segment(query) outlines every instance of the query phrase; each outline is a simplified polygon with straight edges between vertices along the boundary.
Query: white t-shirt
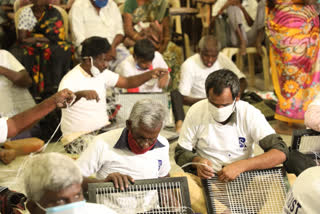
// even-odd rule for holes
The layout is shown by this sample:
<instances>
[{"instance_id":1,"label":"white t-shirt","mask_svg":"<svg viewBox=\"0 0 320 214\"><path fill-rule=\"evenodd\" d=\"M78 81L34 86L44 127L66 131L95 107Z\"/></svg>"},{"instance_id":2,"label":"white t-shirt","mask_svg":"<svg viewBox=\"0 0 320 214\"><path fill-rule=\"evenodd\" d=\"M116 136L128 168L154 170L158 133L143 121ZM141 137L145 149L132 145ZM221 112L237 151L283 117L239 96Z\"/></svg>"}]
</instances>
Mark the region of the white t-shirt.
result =
<instances>
[{"instance_id":1,"label":"white t-shirt","mask_svg":"<svg viewBox=\"0 0 320 214\"><path fill-rule=\"evenodd\" d=\"M94 36L99 36L107 39L110 44L112 43L114 39L117 34L124 35L123 24L122 17L119 8L113 0L109 0L106 6L100 9L99 14L92 4L90 0L83 0L79 1L76 1L72 6L71 10L69 14L69 21L70 19L72 33L75 41L75 45L79 46L84 39Z\"/></svg>"},{"instance_id":2,"label":"white t-shirt","mask_svg":"<svg viewBox=\"0 0 320 214\"><path fill-rule=\"evenodd\" d=\"M194 148L198 155L212 161L214 170L219 171L224 166L239 160L247 159L253 155L254 144L257 143L265 137L275 132L266 120L263 114L257 109L248 103L243 101L237 101L235 115L231 121L224 125L216 122L212 117L208 109L208 105L212 105L205 99L193 105L189 110L184 121L180 136L178 142L180 146L190 151Z\"/></svg>"},{"instance_id":3,"label":"white t-shirt","mask_svg":"<svg viewBox=\"0 0 320 214\"><path fill-rule=\"evenodd\" d=\"M181 76L180 80L179 89L180 93L185 96L189 96L195 98L206 98L205 85L205 81L209 74L220 69L228 69L235 73L239 78L245 78L245 76L229 58L220 52L217 59L213 65L209 68L204 65L201 59L200 54L196 54L190 57L182 64L181 69Z\"/></svg>"},{"instance_id":4,"label":"white t-shirt","mask_svg":"<svg viewBox=\"0 0 320 214\"><path fill-rule=\"evenodd\" d=\"M0 143L5 142L7 140L8 130L7 122L7 118L0 118Z\"/></svg>"},{"instance_id":5,"label":"white t-shirt","mask_svg":"<svg viewBox=\"0 0 320 214\"><path fill-rule=\"evenodd\" d=\"M85 207L83 209L86 211L82 213L92 214L90 213L99 214L116 214L116 212L110 209L104 205L100 204L90 203L86 202Z\"/></svg>"},{"instance_id":6,"label":"white t-shirt","mask_svg":"<svg viewBox=\"0 0 320 214\"><path fill-rule=\"evenodd\" d=\"M104 179L110 174L116 172L129 175L135 179L149 179L167 176L170 170L169 151L169 143L165 138L159 135L157 140L158 141L153 149L143 154L135 154L129 150L127 139L127 133L126 129L120 128L121 129L112 130L97 136L95 139L81 155L77 161L83 176L87 177L96 174L97 179Z\"/></svg>"},{"instance_id":7,"label":"white t-shirt","mask_svg":"<svg viewBox=\"0 0 320 214\"><path fill-rule=\"evenodd\" d=\"M22 88L17 86L13 84L13 82L8 79L4 76L0 75L0 98L1 102L0 107L0 116L11 117L32 107L36 105L32 97L27 88ZM5 50L0 50L0 66L1 66L16 72L19 72L25 69L17 59L9 52Z\"/></svg>"},{"instance_id":8,"label":"white t-shirt","mask_svg":"<svg viewBox=\"0 0 320 214\"><path fill-rule=\"evenodd\" d=\"M118 65L115 72L123 76L128 77L137 75L150 71L149 69L145 70L138 70L136 67L136 63L133 56L131 55L130 55L123 61ZM139 92L162 92L162 88L158 88L158 80L156 79L151 79L139 87ZM168 69L168 67L162 56L159 52L155 51L155 56L152 62L152 65L153 69L157 68L161 68Z\"/></svg>"},{"instance_id":9,"label":"white t-shirt","mask_svg":"<svg viewBox=\"0 0 320 214\"><path fill-rule=\"evenodd\" d=\"M62 109L61 128L62 132L64 136L77 132L90 132L98 129L108 124L109 124L107 112L106 93L106 89L109 87L114 87L117 83L119 75L111 71L106 70L102 73L96 77L92 77L83 70L79 64L75 67L65 75L60 83L59 87L59 91L63 89L67 88L74 92L85 90L95 90L100 98L99 103L95 100L87 100L83 97L69 108Z\"/></svg>"},{"instance_id":10,"label":"white t-shirt","mask_svg":"<svg viewBox=\"0 0 320 214\"><path fill-rule=\"evenodd\" d=\"M243 0L242 5L246 10L252 19L254 19L256 16L257 10L257 6L258 4L256 0ZM217 16L217 15L220 10L228 0L217 0L213 6L212 7L212 16ZM247 23L243 14L244 13L241 13L242 17L242 22L244 26L246 32L247 31L251 28L250 27Z\"/></svg>"}]
</instances>

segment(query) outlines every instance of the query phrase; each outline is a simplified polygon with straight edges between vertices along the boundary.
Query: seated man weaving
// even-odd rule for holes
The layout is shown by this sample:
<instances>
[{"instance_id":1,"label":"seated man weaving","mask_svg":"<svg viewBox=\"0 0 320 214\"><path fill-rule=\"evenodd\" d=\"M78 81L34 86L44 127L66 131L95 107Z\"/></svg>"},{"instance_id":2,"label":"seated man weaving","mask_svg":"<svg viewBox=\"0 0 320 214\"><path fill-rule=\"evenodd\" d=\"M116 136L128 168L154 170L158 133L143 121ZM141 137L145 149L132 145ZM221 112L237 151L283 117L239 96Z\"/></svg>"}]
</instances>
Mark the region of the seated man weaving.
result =
<instances>
[{"instance_id":1,"label":"seated man weaving","mask_svg":"<svg viewBox=\"0 0 320 214\"><path fill-rule=\"evenodd\" d=\"M134 179L149 179L168 176L170 170L169 153L169 142L164 138L158 134L162 128L166 114L166 110L164 106L156 101L149 99L144 99L137 102L133 107L129 118L126 122L126 128L115 129L100 135L96 137L93 143L89 144L89 147L85 150L77 161L84 179L83 187L86 189L89 182L106 182L113 181L116 188L124 189L124 187L128 187L129 182L134 182ZM87 178L96 173L96 179Z\"/></svg>"},{"instance_id":2,"label":"seated man weaving","mask_svg":"<svg viewBox=\"0 0 320 214\"><path fill-rule=\"evenodd\" d=\"M217 175L221 181L231 181L238 177L240 173L251 170L270 168L282 163L287 159L288 149L280 136L276 135L273 129L266 120L262 113L248 103L239 100L240 83L238 78L234 73L229 70L222 69L211 73L206 80L205 84L207 99L201 101L193 105L189 110L182 128L177 147L175 151L175 159L178 165L182 166L187 163L193 163L192 168L196 170L199 177L207 179ZM266 153L253 157L253 148L255 143L258 143Z\"/></svg>"}]
</instances>

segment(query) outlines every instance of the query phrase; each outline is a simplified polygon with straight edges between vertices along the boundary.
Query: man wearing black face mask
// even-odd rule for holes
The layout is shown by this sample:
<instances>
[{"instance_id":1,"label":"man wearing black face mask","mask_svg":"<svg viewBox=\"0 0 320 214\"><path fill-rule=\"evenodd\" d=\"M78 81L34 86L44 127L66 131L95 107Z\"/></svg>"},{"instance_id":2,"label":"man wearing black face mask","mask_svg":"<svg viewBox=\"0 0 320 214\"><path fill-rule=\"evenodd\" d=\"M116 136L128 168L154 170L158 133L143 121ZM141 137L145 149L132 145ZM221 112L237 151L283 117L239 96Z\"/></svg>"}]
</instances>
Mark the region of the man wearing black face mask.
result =
<instances>
[{"instance_id":1,"label":"man wearing black face mask","mask_svg":"<svg viewBox=\"0 0 320 214\"><path fill-rule=\"evenodd\" d=\"M257 109L248 103L239 100L239 80L235 74L231 71L222 69L210 74L205 83L207 99L199 102L192 106L189 110L182 128L175 154L175 159L178 165L183 165L189 162L193 162L192 167L200 178L210 178L214 176L218 176L220 180L227 182L233 180L238 177L240 173L251 170L270 168L282 163L286 160L289 152L287 147L280 136L276 135L273 129L266 120L263 114ZM253 158L253 147L255 143L259 143L265 153L257 156Z\"/></svg>"},{"instance_id":2,"label":"man wearing black face mask","mask_svg":"<svg viewBox=\"0 0 320 214\"><path fill-rule=\"evenodd\" d=\"M125 128L116 129L97 136L85 151L81 155L77 162L84 177L83 187L86 189L89 182L104 182L113 181L116 188L123 189L128 186L129 182L134 182L134 179L149 179L168 176L170 170L169 151L169 142L164 138L158 134L162 128L166 113L165 107L156 101L149 99L144 99L137 102L133 107ZM97 179L86 178L96 173Z\"/></svg>"}]
</instances>

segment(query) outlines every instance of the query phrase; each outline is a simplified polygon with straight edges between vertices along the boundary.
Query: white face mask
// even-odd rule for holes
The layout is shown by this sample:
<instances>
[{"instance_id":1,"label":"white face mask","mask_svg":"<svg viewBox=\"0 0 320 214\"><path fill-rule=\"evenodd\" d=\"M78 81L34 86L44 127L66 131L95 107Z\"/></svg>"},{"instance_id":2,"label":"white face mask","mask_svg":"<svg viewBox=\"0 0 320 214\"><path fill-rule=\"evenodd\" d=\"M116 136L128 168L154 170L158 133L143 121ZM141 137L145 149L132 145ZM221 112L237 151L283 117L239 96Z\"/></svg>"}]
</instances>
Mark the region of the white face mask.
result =
<instances>
[{"instance_id":1,"label":"white face mask","mask_svg":"<svg viewBox=\"0 0 320 214\"><path fill-rule=\"evenodd\" d=\"M80 201L67 204L54 207L47 208L43 208L40 204L36 202L37 205L44 211L48 214L54 213L55 214L80 214L85 212L85 209L83 209L86 203L84 199L83 201Z\"/></svg>"},{"instance_id":2,"label":"white face mask","mask_svg":"<svg viewBox=\"0 0 320 214\"><path fill-rule=\"evenodd\" d=\"M99 69L95 66L94 66L93 62L93 58L91 57L90 56L91 64L91 70L90 68L91 74L94 76L92 77L96 77L100 75L101 73Z\"/></svg>"},{"instance_id":3,"label":"white face mask","mask_svg":"<svg viewBox=\"0 0 320 214\"><path fill-rule=\"evenodd\" d=\"M212 104L208 101L208 106L209 112L212 116L214 120L220 123L225 122L230 116L233 112L235 108L235 101L234 99L233 103L227 106L220 108L218 108Z\"/></svg>"}]
</instances>

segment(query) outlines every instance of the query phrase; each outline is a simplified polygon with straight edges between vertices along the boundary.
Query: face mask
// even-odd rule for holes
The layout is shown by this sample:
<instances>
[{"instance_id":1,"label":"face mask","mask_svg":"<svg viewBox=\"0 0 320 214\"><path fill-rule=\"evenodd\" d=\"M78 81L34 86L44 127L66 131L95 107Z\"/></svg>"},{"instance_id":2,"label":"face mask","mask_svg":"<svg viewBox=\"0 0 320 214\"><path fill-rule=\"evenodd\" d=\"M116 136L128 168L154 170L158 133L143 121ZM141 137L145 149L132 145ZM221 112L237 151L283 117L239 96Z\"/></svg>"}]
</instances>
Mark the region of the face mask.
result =
<instances>
[{"instance_id":1,"label":"face mask","mask_svg":"<svg viewBox=\"0 0 320 214\"><path fill-rule=\"evenodd\" d=\"M108 2L108 0L94 0L94 3L96 7L101 8L102 8L106 6Z\"/></svg>"},{"instance_id":2,"label":"face mask","mask_svg":"<svg viewBox=\"0 0 320 214\"><path fill-rule=\"evenodd\" d=\"M218 108L209 102L208 103L208 107L209 111L212 116L214 120L220 123L225 122L230 116L233 112L234 111L235 101L233 103L225 107L219 108Z\"/></svg>"},{"instance_id":3,"label":"face mask","mask_svg":"<svg viewBox=\"0 0 320 214\"><path fill-rule=\"evenodd\" d=\"M99 69L95 66L94 66L93 62L93 58L91 57L90 56L91 62L91 70L90 68L91 74L94 76L92 77L96 77L100 75L101 73Z\"/></svg>"},{"instance_id":4,"label":"face mask","mask_svg":"<svg viewBox=\"0 0 320 214\"><path fill-rule=\"evenodd\" d=\"M47 208L43 208L40 204L36 202L36 203L38 206L39 207L48 214L53 214L51 213L58 214L80 214L85 211L83 208L86 203L84 200L82 201L76 202L67 204L54 207Z\"/></svg>"},{"instance_id":5,"label":"face mask","mask_svg":"<svg viewBox=\"0 0 320 214\"><path fill-rule=\"evenodd\" d=\"M148 151L153 148L156 142L156 139L155 141L151 146L145 149L141 149L141 148L133 137L131 132L129 129L128 134L128 141L129 147L133 153L138 154L143 154L147 152Z\"/></svg>"},{"instance_id":6,"label":"face mask","mask_svg":"<svg viewBox=\"0 0 320 214\"><path fill-rule=\"evenodd\" d=\"M149 69L145 69L141 68L137 63L136 65L136 69L141 71L148 70L153 70L153 66L151 65L147 68Z\"/></svg>"}]
</instances>

